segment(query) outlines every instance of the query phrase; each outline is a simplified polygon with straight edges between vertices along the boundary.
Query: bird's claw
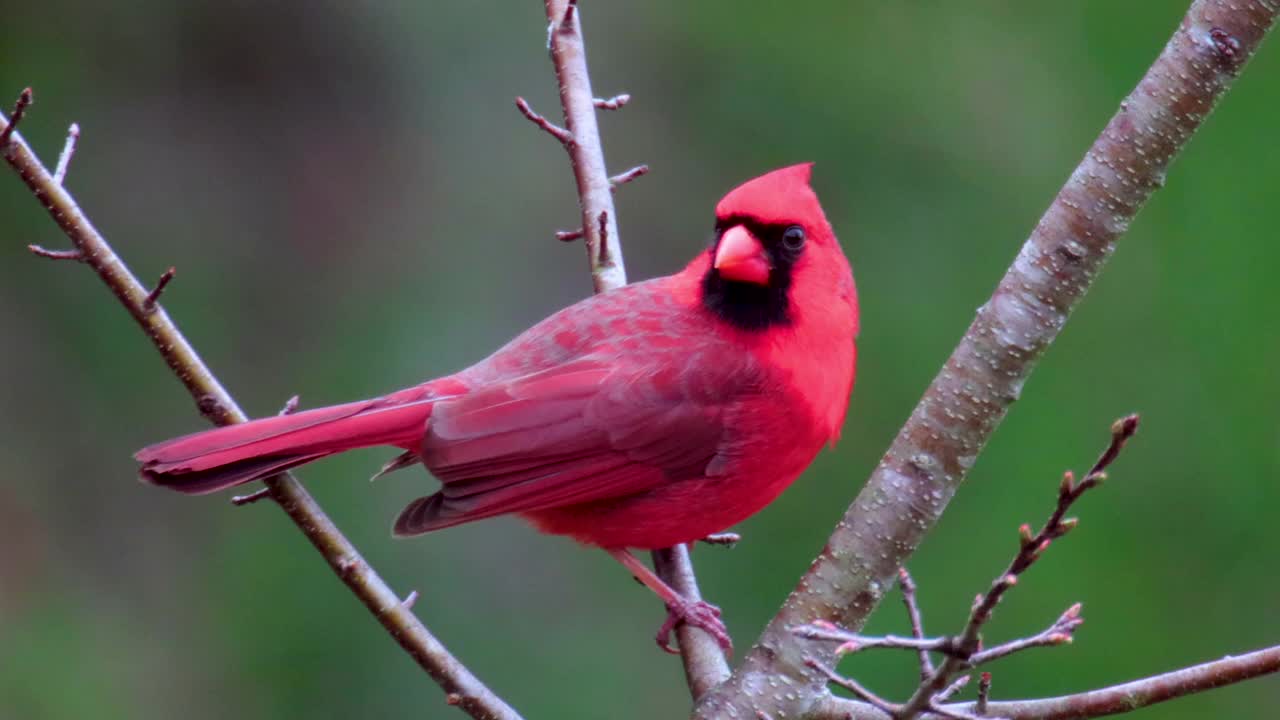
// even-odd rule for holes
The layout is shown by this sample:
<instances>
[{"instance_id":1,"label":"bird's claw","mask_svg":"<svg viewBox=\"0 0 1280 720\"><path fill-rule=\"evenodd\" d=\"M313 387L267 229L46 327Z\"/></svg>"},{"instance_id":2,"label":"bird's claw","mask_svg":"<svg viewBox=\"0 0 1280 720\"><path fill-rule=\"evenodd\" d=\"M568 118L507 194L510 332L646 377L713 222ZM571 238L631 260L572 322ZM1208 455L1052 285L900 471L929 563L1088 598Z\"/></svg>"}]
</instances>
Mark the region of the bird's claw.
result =
<instances>
[{"instance_id":1,"label":"bird's claw","mask_svg":"<svg viewBox=\"0 0 1280 720\"><path fill-rule=\"evenodd\" d=\"M682 600L677 603L667 604L667 618L659 629L655 639L660 648L669 654L679 654L679 650L671 646L671 634L678 625L684 624L701 629L713 637L721 648L728 655L732 656L732 642L725 625L720 618L722 612L719 608L704 601Z\"/></svg>"}]
</instances>

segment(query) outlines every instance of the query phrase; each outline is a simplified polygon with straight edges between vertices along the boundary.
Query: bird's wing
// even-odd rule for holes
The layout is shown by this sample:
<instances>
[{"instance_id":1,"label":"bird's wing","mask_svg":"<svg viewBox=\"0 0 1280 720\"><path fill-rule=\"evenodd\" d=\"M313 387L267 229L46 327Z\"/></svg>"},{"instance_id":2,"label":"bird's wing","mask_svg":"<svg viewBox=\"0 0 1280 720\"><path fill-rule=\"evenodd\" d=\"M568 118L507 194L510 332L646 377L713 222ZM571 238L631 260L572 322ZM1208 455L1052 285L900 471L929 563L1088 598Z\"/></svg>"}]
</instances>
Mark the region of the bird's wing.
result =
<instances>
[{"instance_id":1,"label":"bird's wing","mask_svg":"<svg viewBox=\"0 0 1280 720\"><path fill-rule=\"evenodd\" d=\"M636 364L587 358L497 384L436 404L422 450L425 464L443 483L442 491L408 505L396 523L396 534L410 535L501 514L537 510L635 494L671 481L717 474L734 445L726 430L726 417L744 397L760 392L759 371L750 356L728 357L698 353L714 362Z\"/></svg>"}]
</instances>

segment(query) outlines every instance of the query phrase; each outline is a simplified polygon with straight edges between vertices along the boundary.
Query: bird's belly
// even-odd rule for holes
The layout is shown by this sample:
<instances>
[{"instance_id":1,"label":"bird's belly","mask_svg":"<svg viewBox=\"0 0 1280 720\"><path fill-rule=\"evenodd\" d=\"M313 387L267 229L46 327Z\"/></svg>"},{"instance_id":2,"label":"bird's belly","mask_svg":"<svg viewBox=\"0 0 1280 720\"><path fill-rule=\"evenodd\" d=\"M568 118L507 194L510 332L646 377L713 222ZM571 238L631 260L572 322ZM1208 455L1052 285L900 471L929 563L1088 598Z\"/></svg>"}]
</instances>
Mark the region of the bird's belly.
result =
<instances>
[{"instance_id":1,"label":"bird's belly","mask_svg":"<svg viewBox=\"0 0 1280 720\"><path fill-rule=\"evenodd\" d=\"M766 452L736 462L721 476L674 481L644 493L621 498L528 512L522 514L543 532L566 535L586 544L603 547L624 547L642 549L657 549L695 541L724 530L750 517L770 503L804 471L823 444L819 440L800 447L790 443L784 452L773 454Z\"/></svg>"}]
</instances>

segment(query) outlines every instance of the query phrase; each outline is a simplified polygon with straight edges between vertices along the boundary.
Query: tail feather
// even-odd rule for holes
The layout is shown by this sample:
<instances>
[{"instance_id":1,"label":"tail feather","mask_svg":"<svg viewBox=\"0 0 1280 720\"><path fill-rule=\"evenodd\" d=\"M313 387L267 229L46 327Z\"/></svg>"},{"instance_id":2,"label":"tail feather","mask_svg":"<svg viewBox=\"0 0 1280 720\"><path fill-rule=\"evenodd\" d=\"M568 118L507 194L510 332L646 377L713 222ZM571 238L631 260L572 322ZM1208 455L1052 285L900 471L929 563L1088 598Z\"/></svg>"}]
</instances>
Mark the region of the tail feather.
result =
<instances>
[{"instance_id":1,"label":"tail feather","mask_svg":"<svg viewBox=\"0 0 1280 720\"><path fill-rule=\"evenodd\" d=\"M205 494L266 477L338 452L379 445L392 445L404 448L416 447L423 435L432 407L432 400L397 403L379 399L322 408L212 429L148 446L134 455L143 464L139 474L145 482L190 494Z\"/></svg>"},{"instance_id":2,"label":"tail feather","mask_svg":"<svg viewBox=\"0 0 1280 720\"><path fill-rule=\"evenodd\" d=\"M141 471L141 478L150 484L175 490L187 494L198 495L207 494L262 478L266 478L297 466L325 457L331 452L278 457L274 456L248 459L201 471L166 472L144 467Z\"/></svg>"}]
</instances>

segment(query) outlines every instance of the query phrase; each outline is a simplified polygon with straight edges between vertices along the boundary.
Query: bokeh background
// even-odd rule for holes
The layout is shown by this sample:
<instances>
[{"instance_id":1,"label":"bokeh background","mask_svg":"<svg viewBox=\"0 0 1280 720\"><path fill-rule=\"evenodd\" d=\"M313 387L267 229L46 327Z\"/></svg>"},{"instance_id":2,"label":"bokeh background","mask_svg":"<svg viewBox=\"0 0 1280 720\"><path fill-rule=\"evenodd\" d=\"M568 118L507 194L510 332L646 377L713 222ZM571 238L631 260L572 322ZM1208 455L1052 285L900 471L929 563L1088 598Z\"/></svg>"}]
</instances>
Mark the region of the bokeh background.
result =
<instances>
[{"instance_id":1,"label":"bokeh background","mask_svg":"<svg viewBox=\"0 0 1280 720\"><path fill-rule=\"evenodd\" d=\"M0 1L0 97L33 85L38 96L22 132L51 164L70 120L84 128L68 187L139 275L179 269L163 302L228 387L253 414L271 414L295 392L307 407L377 394L466 366L536 320L590 292L581 246L556 243L552 231L577 224L573 182L562 150L512 109L518 93L549 114L558 113L540 2L24 2ZM737 182L778 165L816 159L815 184L854 264L864 309L858 384L843 441L769 510L744 524L738 548L697 550L701 581L745 649L803 570L1064 179L1179 21L1187 2L750 3L587 2L586 30L597 95L632 92L632 106L601 121L612 170L648 162L654 171L617 196L631 277L672 272L708 240L713 202ZM996 697L1066 693L1280 642L1280 420L1280 322L1277 317L1280 48L1265 48L1177 164L1034 377L936 531L912 562L931 630L957 629L971 599L1014 552L1017 524L1044 518L1061 471L1091 463L1115 416L1140 410L1144 427L1103 490L1082 502L1082 527L1027 576L989 628L992 640L1037 631L1076 599L1089 619L1072 647L1030 653L994 666ZM130 452L145 443L203 427L189 398L88 269L30 258L26 243L65 244L39 205L7 170L0 173L0 549L0 718L460 718L341 585L278 509L171 495L136 483ZM389 453L369 450L307 468L300 477L395 588L420 590L419 613L453 650L528 717L682 718L689 707L678 662L652 647L662 608L609 559L505 518L408 541L392 541L388 524L401 505L433 485L416 471L364 482ZM1271 678L1146 710L1142 718L1263 717L1280 712L1280 680ZM848 661L844 668L890 697L913 686L910 657L882 654ZM904 630L897 599L890 599L872 629Z\"/></svg>"}]
</instances>

